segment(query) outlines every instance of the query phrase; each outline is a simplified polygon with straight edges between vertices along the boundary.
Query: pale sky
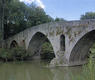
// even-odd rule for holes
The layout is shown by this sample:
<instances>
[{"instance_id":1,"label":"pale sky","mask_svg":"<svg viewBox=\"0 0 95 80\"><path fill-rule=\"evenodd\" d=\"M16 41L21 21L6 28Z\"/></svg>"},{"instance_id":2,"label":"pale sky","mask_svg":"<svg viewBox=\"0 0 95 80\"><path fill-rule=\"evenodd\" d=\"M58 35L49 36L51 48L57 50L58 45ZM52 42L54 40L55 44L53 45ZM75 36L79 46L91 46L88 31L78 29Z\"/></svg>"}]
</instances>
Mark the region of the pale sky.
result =
<instances>
[{"instance_id":1,"label":"pale sky","mask_svg":"<svg viewBox=\"0 0 95 80\"><path fill-rule=\"evenodd\" d=\"M80 19L80 15L84 14L86 12L95 12L95 0L21 0L19 1L24 1L24 2L29 4L30 3L34 2L39 6L44 9L46 13L54 18L59 17L59 18L63 18L67 20L76 20Z\"/></svg>"},{"instance_id":2,"label":"pale sky","mask_svg":"<svg viewBox=\"0 0 95 80\"><path fill-rule=\"evenodd\" d=\"M32 4L30 3L34 2L39 6L44 9L45 7L45 6L41 0L20 0L22 3L22 1L26 3L27 4Z\"/></svg>"}]
</instances>

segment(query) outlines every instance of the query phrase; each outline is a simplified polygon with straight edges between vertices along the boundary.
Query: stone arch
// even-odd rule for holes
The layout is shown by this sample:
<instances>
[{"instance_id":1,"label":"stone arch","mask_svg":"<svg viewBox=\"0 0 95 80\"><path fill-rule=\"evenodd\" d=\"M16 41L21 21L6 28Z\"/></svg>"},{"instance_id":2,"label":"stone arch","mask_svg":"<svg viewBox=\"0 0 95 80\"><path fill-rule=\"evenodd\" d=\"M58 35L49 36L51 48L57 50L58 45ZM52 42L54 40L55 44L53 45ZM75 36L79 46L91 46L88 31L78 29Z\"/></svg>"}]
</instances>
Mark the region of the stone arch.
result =
<instances>
[{"instance_id":1,"label":"stone arch","mask_svg":"<svg viewBox=\"0 0 95 80\"><path fill-rule=\"evenodd\" d=\"M84 61L85 62L86 61L89 54L88 55L89 51L89 50L92 46L95 41L95 30L93 30L89 32L82 36L77 42L72 50L70 55L69 62L83 62Z\"/></svg>"},{"instance_id":2,"label":"stone arch","mask_svg":"<svg viewBox=\"0 0 95 80\"><path fill-rule=\"evenodd\" d=\"M65 51L65 36L62 34L60 37L60 47L61 51Z\"/></svg>"},{"instance_id":3,"label":"stone arch","mask_svg":"<svg viewBox=\"0 0 95 80\"><path fill-rule=\"evenodd\" d=\"M49 41L50 44L52 45L52 44L48 38L46 37L48 36L44 36L46 35L41 32L36 32L31 39L29 43L29 45L27 51L30 55L32 58L33 60L35 56L37 57L38 56L39 58L40 54L39 53L43 43L46 41ZM52 47L53 49L53 46ZM53 50L54 52L54 49ZM55 54L54 55L55 57Z\"/></svg>"},{"instance_id":4,"label":"stone arch","mask_svg":"<svg viewBox=\"0 0 95 80\"><path fill-rule=\"evenodd\" d=\"M18 43L14 40L13 40L10 45L10 48L13 48L18 46Z\"/></svg>"}]
</instances>

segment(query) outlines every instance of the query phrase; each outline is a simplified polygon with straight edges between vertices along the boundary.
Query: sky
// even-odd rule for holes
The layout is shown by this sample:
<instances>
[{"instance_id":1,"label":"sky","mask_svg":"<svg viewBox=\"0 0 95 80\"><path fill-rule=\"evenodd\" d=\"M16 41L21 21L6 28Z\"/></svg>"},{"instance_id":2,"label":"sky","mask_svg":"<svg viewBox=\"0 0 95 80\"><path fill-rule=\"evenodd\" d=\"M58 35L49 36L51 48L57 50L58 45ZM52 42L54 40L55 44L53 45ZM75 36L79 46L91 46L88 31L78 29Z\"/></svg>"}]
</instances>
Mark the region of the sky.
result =
<instances>
[{"instance_id":1,"label":"sky","mask_svg":"<svg viewBox=\"0 0 95 80\"><path fill-rule=\"evenodd\" d=\"M86 13L84 12L95 12L95 0L21 0L19 1L24 1L26 3L30 3L34 2L39 6L44 9L47 14L54 18L59 17L59 18L63 18L67 20L79 20L81 15L84 14Z\"/></svg>"}]
</instances>

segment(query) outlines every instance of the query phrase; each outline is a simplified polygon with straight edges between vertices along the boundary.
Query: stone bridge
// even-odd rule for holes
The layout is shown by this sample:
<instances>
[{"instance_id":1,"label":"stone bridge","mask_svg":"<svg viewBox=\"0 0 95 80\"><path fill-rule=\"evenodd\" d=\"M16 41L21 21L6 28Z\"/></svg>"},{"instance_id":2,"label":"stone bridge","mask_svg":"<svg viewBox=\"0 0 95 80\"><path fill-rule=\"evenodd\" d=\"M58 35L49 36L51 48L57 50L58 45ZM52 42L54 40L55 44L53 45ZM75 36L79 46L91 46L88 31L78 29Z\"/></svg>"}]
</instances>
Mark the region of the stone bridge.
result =
<instances>
[{"instance_id":1,"label":"stone bridge","mask_svg":"<svg viewBox=\"0 0 95 80\"><path fill-rule=\"evenodd\" d=\"M36 50L37 51L38 51L45 40L46 39L48 39L50 42L53 48L55 54L55 58L51 60L50 64L52 65L61 66L66 66L81 65L85 63L86 63L89 51L89 50L94 42L95 42L95 20L84 20L80 21L73 21L61 22L63 21L59 22L54 22L43 24L29 28L21 32L10 38L5 41L6 43L6 47L8 48L12 48L10 47L15 46L14 43L21 47L26 47L24 48L32 54L34 54Z\"/></svg>"}]
</instances>

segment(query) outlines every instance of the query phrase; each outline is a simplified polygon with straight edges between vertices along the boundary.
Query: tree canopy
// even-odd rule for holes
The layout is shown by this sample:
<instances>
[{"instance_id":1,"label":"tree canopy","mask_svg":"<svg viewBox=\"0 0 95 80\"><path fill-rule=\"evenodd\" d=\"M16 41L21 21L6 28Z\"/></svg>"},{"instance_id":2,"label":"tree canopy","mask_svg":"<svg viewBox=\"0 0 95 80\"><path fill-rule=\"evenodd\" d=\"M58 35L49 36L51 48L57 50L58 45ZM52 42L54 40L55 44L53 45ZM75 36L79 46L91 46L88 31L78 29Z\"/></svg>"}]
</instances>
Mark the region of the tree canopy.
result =
<instances>
[{"instance_id":1,"label":"tree canopy","mask_svg":"<svg viewBox=\"0 0 95 80\"><path fill-rule=\"evenodd\" d=\"M89 19L95 19L95 12L86 12L83 16L82 14L80 19L82 20Z\"/></svg>"},{"instance_id":2,"label":"tree canopy","mask_svg":"<svg viewBox=\"0 0 95 80\"><path fill-rule=\"evenodd\" d=\"M62 18L57 18L59 17L55 18L55 21L67 21Z\"/></svg>"},{"instance_id":3,"label":"tree canopy","mask_svg":"<svg viewBox=\"0 0 95 80\"><path fill-rule=\"evenodd\" d=\"M5 9L4 24L4 34L5 38L4 36L5 39L8 38L8 37L13 35L21 31L22 31L27 28L37 25L44 23L45 23L49 22L54 21L53 18L46 14L44 10L42 8L38 7L33 3L31 5L27 5L23 3L25 2L21 2L18 0L6 0L5 3Z\"/></svg>"}]
</instances>

